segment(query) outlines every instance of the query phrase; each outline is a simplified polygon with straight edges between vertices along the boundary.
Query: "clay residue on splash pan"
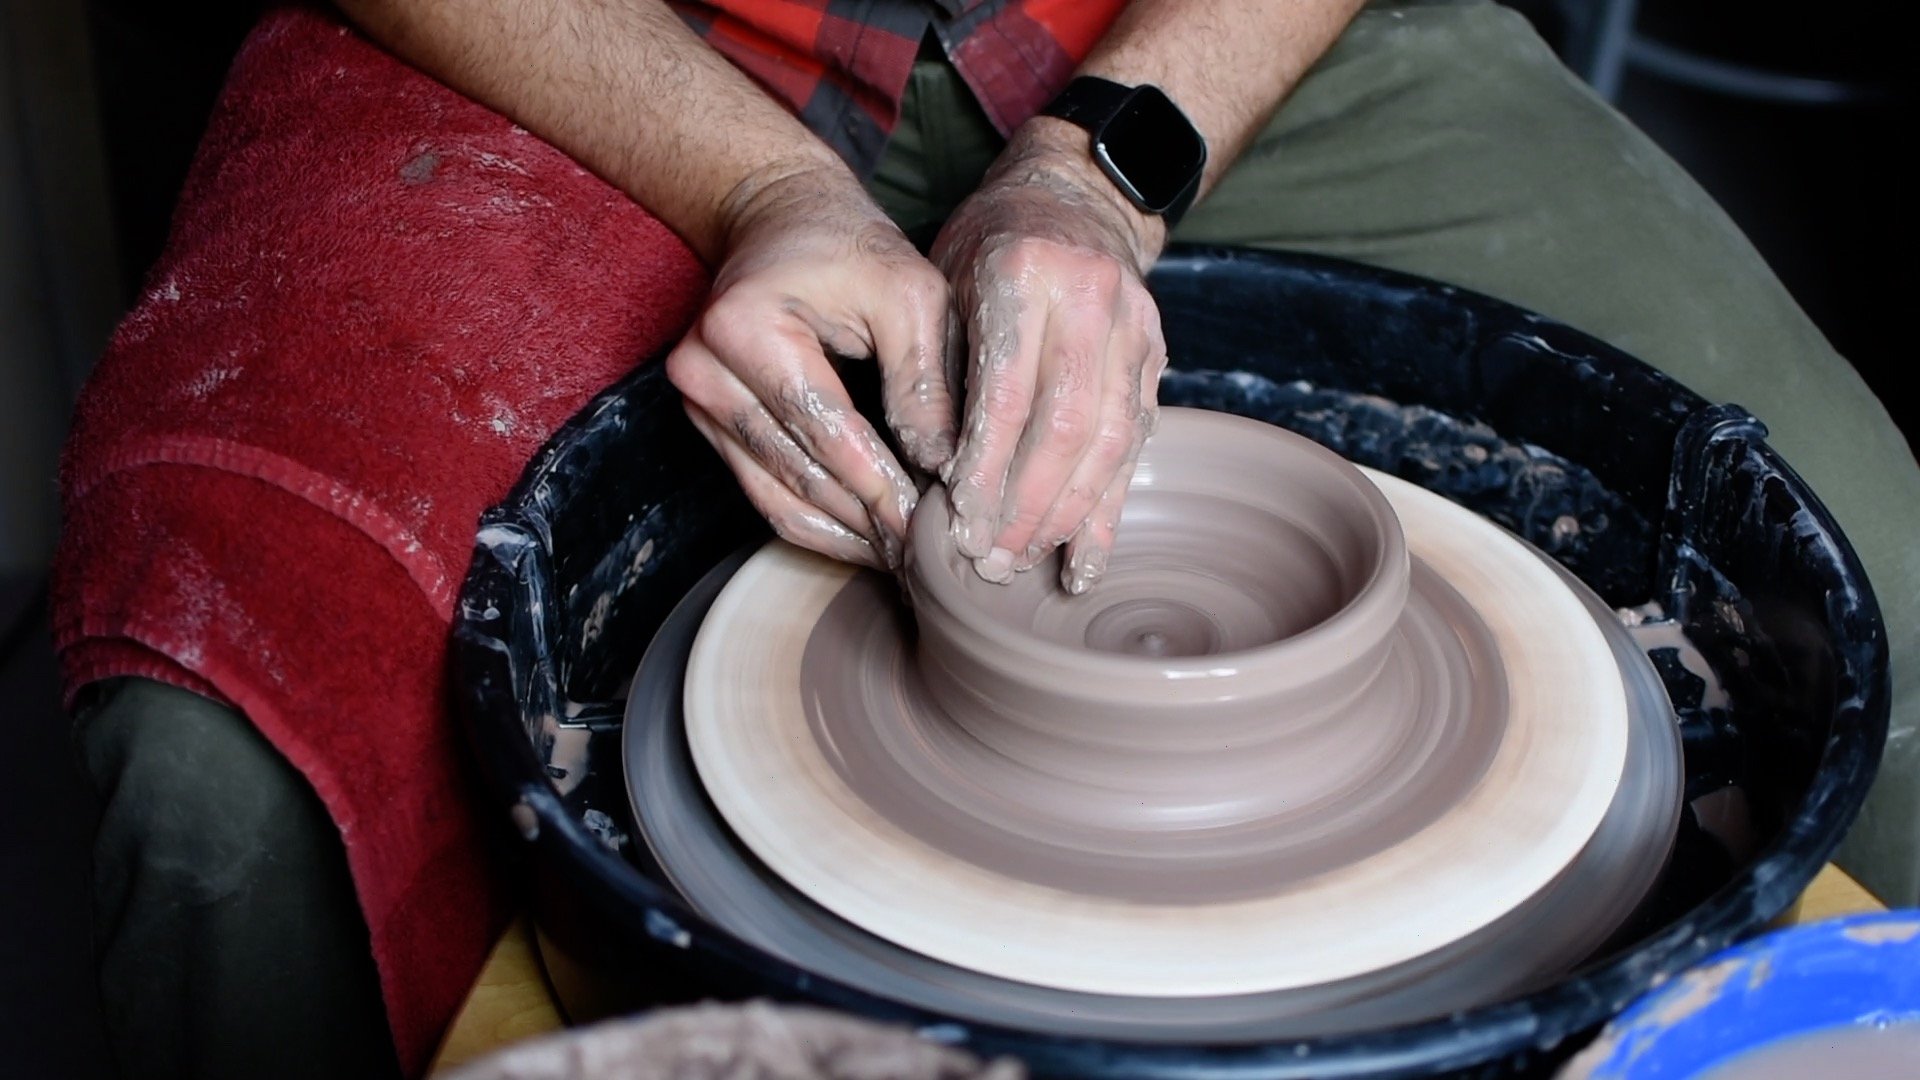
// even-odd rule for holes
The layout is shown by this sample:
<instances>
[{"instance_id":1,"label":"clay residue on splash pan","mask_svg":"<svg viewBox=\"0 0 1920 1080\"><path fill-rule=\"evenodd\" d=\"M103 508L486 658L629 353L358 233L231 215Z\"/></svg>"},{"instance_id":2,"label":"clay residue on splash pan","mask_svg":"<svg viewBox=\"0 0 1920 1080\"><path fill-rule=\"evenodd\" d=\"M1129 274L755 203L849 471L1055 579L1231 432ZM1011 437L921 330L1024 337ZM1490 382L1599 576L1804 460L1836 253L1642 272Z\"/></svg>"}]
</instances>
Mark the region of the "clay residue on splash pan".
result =
<instances>
[{"instance_id":1,"label":"clay residue on splash pan","mask_svg":"<svg viewBox=\"0 0 1920 1080\"><path fill-rule=\"evenodd\" d=\"M1300 433L1356 462L1414 482L1491 518L1571 567L1615 603L1644 593L1646 569L1653 562L1657 532L1656 525L1585 467L1536 445L1507 439L1483 422L1370 394L1298 380L1282 382L1244 371L1169 369L1158 388L1162 406L1195 405L1251 417Z\"/></svg>"},{"instance_id":2,"label":"clay residue on splash pan","mask_svg":"<svg viewBox=\"0 0 1920 1080\"><path fill-rule=\"evenodd\" d=\"M1106 829L1090 822L1086 811L1106 800L1129 801L1129 792L1065 780L1030 762L1013 762L957 728L928 693L910 652L912 626L892 584L874 574L856 575L836 596L809 637L802 665L802 695L811 729L847 787L905 830L955 857L1012 877L1075 892L1152 902L1207 902L1267 894L1398 844L1445 813L1478 783L1501 737L1506 703L1496 678L1476 688L1464 673L1499 671L1498 654L1467 604L1424 565L1415 564L1406 622L1380 675L1383 707L1410 706L1400 716L1373 718L1391 726L1361 754L1316 754L1324 740L1365 741L1330 727L1234 754L1265 775L1280 811L1202 828L1131 829L1117 812ZM1329 761L1348 761L1345 771L1329 773ZM1288 799L1290 787L1317 797Z\"/></svg>"}]
</instances>

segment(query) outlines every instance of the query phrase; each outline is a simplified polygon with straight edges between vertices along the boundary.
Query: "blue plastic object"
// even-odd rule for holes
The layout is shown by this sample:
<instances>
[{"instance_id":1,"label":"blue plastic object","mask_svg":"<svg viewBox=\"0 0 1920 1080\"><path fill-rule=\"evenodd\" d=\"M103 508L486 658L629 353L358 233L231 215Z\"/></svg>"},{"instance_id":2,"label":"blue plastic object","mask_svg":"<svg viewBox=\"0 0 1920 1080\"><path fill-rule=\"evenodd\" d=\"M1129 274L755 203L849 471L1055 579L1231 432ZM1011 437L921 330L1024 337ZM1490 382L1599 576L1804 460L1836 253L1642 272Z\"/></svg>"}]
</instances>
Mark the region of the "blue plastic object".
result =
<instances>
[{"instance_id":1,"label":"blue plastic object","mask_svg":"<svg viewBox=\"0 0 1920 1080\"><path fill-rule=\"evenodd\" d=\"M1920 1024L1920 910L1899 910L1837 919L1776 932L1724 951L1639 1000L1607 1028L1599 1040L1563 1073L1563 1080L1681 1080L1721 1066L1761 1046L1828 1029L1857 1025ZM1914 1061L1912 1075L1920 1078L1920 1061Z\"/></svg>"}]
</instances>

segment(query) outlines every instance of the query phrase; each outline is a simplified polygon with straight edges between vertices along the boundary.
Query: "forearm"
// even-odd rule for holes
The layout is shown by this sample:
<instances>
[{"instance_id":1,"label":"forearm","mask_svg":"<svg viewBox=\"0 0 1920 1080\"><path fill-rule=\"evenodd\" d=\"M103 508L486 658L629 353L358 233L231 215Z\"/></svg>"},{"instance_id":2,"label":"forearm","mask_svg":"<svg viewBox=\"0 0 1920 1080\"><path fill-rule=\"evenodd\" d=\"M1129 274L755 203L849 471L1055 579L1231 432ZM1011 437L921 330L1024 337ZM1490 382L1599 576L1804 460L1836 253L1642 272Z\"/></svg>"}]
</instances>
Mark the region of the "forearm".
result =
<instances>
[{"instance_id":1,"label":"forearm","mask_svg":"<svg viewBox=\"0 0 1920 1080\"><path fill-rule=\"evenodd\" d=\"M340 6L367 34L407 61L504 114L558 147L635 199L686 239L710 264L718 261L741 209L761 187L786 176L816 171L824 184L858 187L857 181L827 146L690 31L676 14L655 0L549 0L537 4L503 0L340 0Z\"/></svg>"},{"instance_id":2,"label":"forearm","mask_svg":"<svg viewBox=\"0 0 1920 1080\"><path fill-rule=\"evenodd\" d=\"M1080 73L1099 76L1128 85L1151 83L1166 91L1201 132L1209 147L1200 193L1203 199L1303 76L1330 47L1363 4L1363 0L1133 0L1081 66ZM1086 162L1086 134L1063 121L1036 116L1015 139L1016 152ZM1166 240L1160 219L1130 214L1149 262Z\"/></svg>"},{"instance_id":3,"label":"forearm","mask_svg":"<svg viewBox=\"0 0 1920 1080\"><path fill-rule=\"evenodd\" d=\"M1020 126L976 193L954 213L934 246L933 258L954 280L954 298L969 336L964 435L946 472L956 546L987 580L1002 581L1063 549L1062 583L1070 593L1083 593L1103 573L1141 446L1155 425L1158 381L1168 359L1158 313L1142 279L1167 240L1164 217L1141 212L1100 170L1089 151L1089 134L1070 122L1040 115ZM1362 0L1134 0L1079 70L1127 85L1156 84L1180 106L1209 144L1202 194L1216 183L1285 96L1338 37Z\"/></svg>"},{"instance_id":4,"label":"forearm","mask_svg":"<svg viewBox=\"0 0 1920 1080\"><path fill-rule=\"evenodd\" d=\"M1201 193L1213 186L1311 66L1326 52L1362 5L1363 0L1133 0L1081 67L1081 73L1101 76L1130 85L1149 82L1163 89L1199 128L1210 150Z\"/></svg>"}]
</instances>

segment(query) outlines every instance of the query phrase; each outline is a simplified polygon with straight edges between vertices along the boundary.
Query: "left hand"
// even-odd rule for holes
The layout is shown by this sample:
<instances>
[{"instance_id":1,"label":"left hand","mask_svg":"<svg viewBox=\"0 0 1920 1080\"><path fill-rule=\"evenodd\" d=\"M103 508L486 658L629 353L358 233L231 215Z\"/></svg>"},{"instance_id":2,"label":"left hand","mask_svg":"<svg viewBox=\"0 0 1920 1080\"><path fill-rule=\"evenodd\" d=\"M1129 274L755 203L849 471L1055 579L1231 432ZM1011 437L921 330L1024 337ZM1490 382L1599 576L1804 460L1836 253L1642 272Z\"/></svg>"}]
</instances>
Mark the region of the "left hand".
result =
<instances>
[{"instance_id":1,"label":"left hand","mask_svg":"<svg viewBox=\"0 0 1920 1080\"><path fill-rule=\"evenodd\" d=\"M1062 584L1070 593L1084 593L1103 574L1138 453L1157 422L1157 384L1167 358L1158 312L1141 279L1165 242L1163 222L1133 208L1087 155L1087 134L1064 121L1036 117L1021 128L977 191L955 211L933 247L932 259L952 283L955 308L964 326L949 334L948 353L964 356L967 392L957 453L942 472L951 497L956 543L985 579L1004 582L1065 544Z\"/></svg>"}]
</instances>

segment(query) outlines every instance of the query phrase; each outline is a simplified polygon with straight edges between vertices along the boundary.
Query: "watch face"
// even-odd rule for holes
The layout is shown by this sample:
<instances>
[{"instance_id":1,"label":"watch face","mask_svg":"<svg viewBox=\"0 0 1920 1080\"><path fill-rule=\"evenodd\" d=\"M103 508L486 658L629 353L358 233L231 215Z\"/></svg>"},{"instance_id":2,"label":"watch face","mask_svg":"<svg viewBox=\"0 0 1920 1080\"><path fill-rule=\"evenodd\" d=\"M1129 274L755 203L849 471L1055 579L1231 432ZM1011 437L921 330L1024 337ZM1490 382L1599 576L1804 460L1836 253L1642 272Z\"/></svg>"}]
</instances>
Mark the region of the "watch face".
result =
<instances>
[{"instance_id":1,"label":"watch face","mask_svg":"<svg viewBox=\"0 0 1920 1080\"><path fill-rule=\"evenodd\" d=\"M1204 165L1207 151L1203 140L1173 102L1156 87L1145 85L1136 88L1126 102L1094 135L1093 146L1115 179L1132 188L1133 200L1149 213L1163 213L1192 185Z\"/></svg>"}]
</instances>

